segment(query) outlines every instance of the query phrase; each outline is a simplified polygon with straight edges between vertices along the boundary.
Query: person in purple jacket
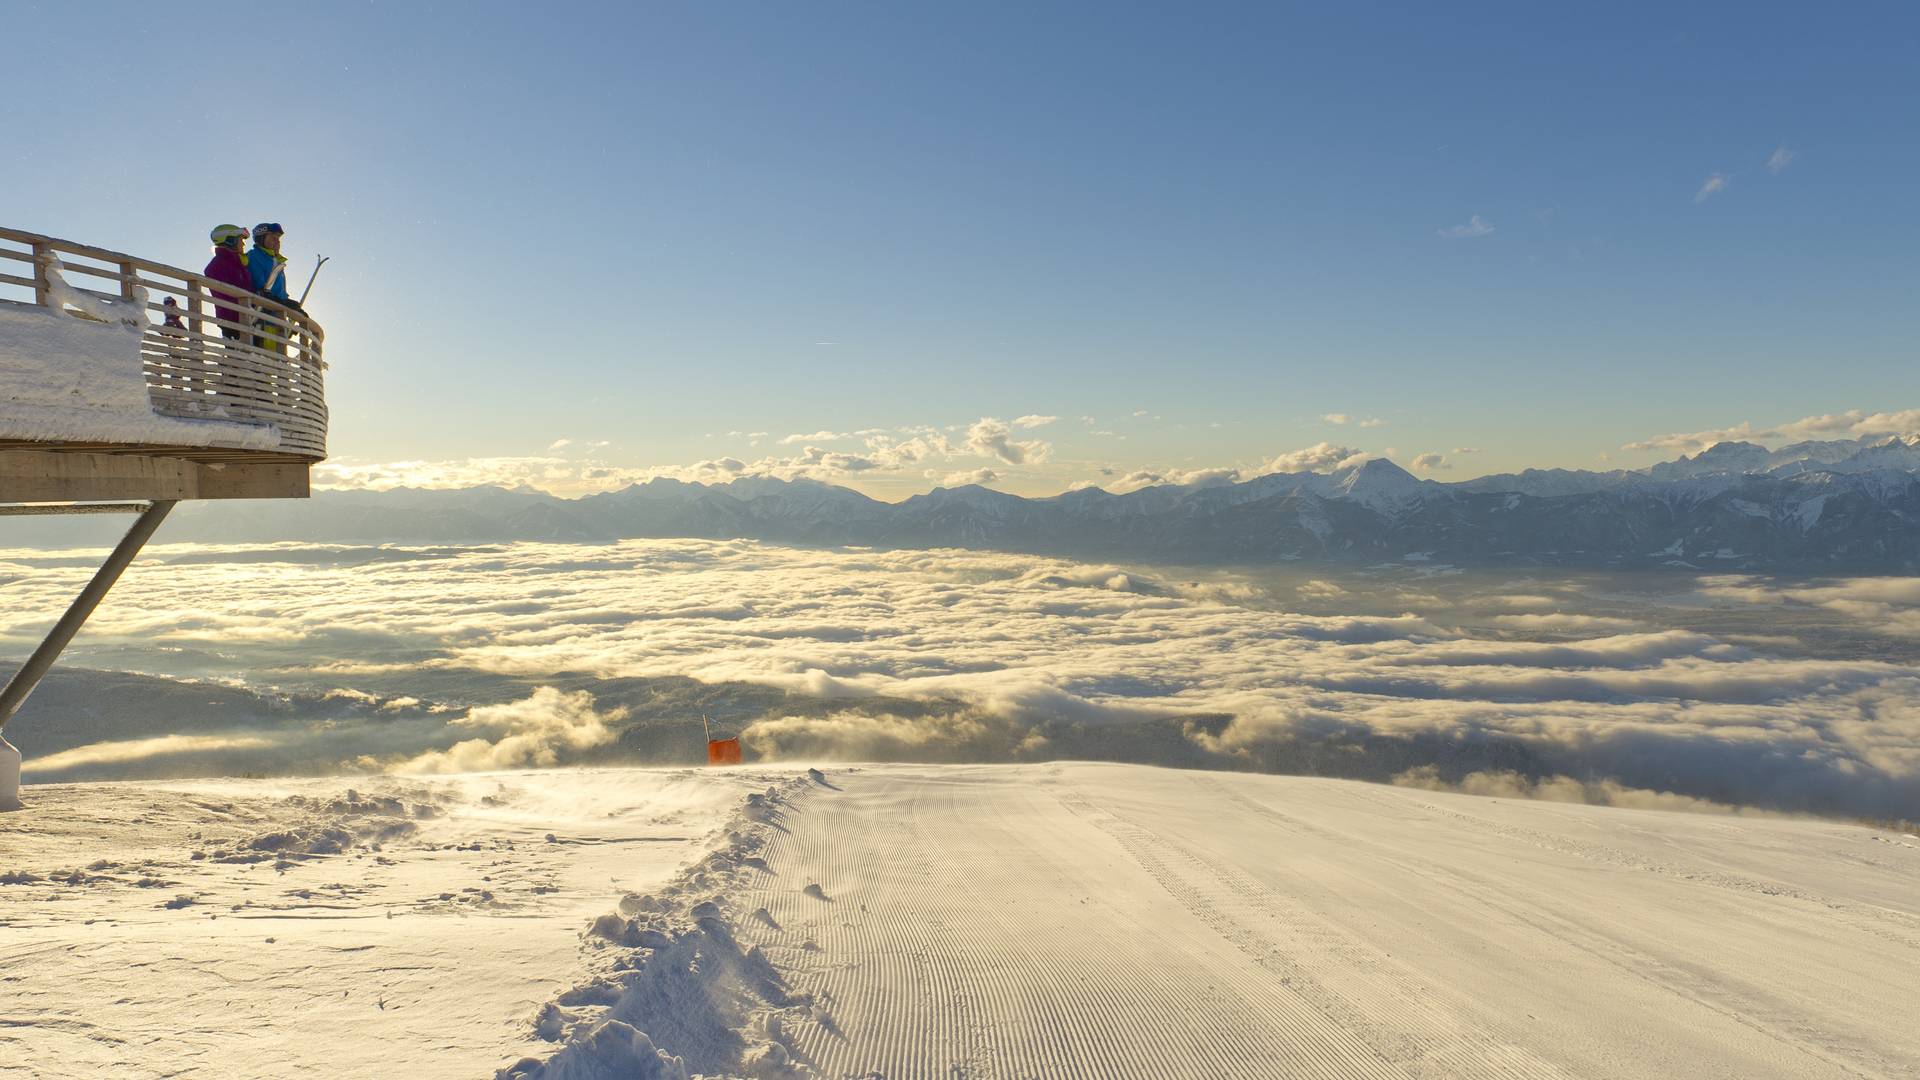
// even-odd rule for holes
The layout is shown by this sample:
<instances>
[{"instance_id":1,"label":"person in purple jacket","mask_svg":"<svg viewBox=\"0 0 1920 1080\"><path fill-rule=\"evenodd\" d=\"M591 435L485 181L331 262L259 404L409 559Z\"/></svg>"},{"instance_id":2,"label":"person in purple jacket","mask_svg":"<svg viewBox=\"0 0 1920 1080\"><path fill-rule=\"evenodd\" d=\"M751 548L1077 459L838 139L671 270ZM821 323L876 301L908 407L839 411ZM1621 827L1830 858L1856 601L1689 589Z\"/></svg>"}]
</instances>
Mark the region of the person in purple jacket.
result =
<instances>
[{"instance_id":1,"label":"person in purple jacket","mask_svg":"<svg viewBox=\"0 0 1920 1080\"><path fill-rule=\"evenodd\" d=\"M215 245L213 256L204 271L204 276L219 282L236 286L239 290L236 294L213 289L214 299L233 301L253 292L253 284L243 250L248 231L236 225L222 224L211 230L210 237ZM219 319L232 323L241 323L241 313L234 308L216 305L216 314ZM240 340L247 336L238 328L223 325L222 333L227 339Z\"/></svg>"}]
</instances>

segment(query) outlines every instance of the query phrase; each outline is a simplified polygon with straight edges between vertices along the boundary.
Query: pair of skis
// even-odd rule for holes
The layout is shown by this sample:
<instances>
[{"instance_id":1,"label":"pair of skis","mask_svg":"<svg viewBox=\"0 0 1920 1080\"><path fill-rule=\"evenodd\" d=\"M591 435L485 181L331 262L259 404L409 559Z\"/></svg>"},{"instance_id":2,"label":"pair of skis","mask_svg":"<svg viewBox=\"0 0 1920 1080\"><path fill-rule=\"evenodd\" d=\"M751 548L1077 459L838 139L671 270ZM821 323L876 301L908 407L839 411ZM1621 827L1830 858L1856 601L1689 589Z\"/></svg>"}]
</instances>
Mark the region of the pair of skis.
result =
<instances>
[{"instance_id":1,"label":"pair of skis","mask_svg":"<svg viewBox=\"0 0 1920 1080\"><path fill-rule=\"evenodd\" d=\"M311 291L315 280L320 270L330 258L325 256L317 256L317 264L305 288L296 303L304 307L304 303Z\"/></svg>"},{"instance_id":2,"label":"pair of skis","mask_svg":"<svg viewBox=\"0 0 1920 1080\"><path fill-rule=\"evenodd\" d=\"M304 303L311 291L315 280L320 270L330 258L325 256L317 256L317 264L305 288L295 303L296 307L304 311ZM266 289L270 290L284 270L284 263L275 267L266 284Z\"/></svg>"},{"instance_id":3,"label":"pair of skis","mask_svg":"<svg viewBox=\"0 0 1920 1080\"><path fill-rule=\"evenodd\" d=\"M303 292L295 303L303 308L305 301L310 293L319 271L330 258L325 256L317 256L317 264ZM275 267L266 284L266 289L271 289L284 270L284 263Z\"/></svg>"},{"instance_id":4,"label":"pair of skis","mask_svg":"<svg viewBox=\"0 0 1920 1080\"><path fill-rule=\"evenodd\" d=\"M320 269L329 258L324 256L317 256L318 262L305 288L297 301L292 302L292 307L304 313L304 303L310 293ZM280 350L278 333L268 330L254 340L259 345L264 339L267 348L276 351ZM284 272L285 263L282 259L274 268L266 282L265 289L270 291ZM264 328L269 324L264 320L258 320L254 325Z\"/></svg>"}]
</instances>

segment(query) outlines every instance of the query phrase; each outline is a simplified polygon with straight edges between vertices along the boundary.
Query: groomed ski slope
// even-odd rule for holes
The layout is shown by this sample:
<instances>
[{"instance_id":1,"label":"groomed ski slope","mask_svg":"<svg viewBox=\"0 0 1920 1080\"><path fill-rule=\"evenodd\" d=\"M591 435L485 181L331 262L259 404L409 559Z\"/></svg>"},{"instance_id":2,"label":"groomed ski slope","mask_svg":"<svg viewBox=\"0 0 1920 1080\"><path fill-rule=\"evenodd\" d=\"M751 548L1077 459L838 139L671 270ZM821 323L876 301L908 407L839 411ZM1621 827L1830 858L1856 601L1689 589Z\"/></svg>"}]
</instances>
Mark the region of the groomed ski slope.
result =
<instances>
[{"instance_id":1,"label":"groomed ski slope","mask_svg":"<svg viewBox=\"0 0 1920 1080\"><path fill-rule=\"evenodd\" d=\"M783 1025L792 1056L828 1077L942 1078L1033 1077L1920 1077L1920 840L1849 825L1496 800L1337 781L1082 764L1012 767L892 767L835 771L788 816L765 852L772 871L738 907L769 913L738 925L826 1018Z\"/></svg>"},{"instance_id":2,"label":"groomed ski slope","mask_svg":"<svg viewBox=\"0 0 1920 1080\"><path fill-rule=\"evenodd\" d=\"M447 777L30 786L28 811L0 817L0 1076L521 1077L543 1080L710 1076L885 1080L1068 1077L1920 1077L1920 839L1842 823L1629 810L1472 797L1337 781L1090 764L1021 766L773 766L723 770L548 770Z\"/></svg>"}]
</instances>

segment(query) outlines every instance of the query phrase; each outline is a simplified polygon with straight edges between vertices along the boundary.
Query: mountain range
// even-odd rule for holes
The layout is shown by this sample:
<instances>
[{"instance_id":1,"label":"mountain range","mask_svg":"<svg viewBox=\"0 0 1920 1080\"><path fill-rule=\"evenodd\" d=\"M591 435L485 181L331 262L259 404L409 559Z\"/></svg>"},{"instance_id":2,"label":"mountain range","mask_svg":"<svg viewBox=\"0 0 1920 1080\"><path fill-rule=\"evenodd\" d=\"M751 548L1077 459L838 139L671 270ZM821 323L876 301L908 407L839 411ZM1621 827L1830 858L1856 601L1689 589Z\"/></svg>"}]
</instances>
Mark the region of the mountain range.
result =
<instances>
[{"instance_id":1,"label":"mountain range","mask_svg":"<svg viewBox=\"0 0 1920 1080\"><path fill-rule=\"evenodd\" d=\"M1450 483L1418 478L1381 457L1328 472L1275 473L1240 482L1156 486L1120 494L1089 487L1045 498L1026 498L976 486L944 488L889 504L823 481L755 476L712 485L662 478L610 492L569 499L526 488L320 492L312 500L187 504L166 525L161 542L463 543L516 541L601 542L644 537L749 538L798 544L981 548L1067 556L1193 563L1430 561L1464 565L1520 562L1545 565L1874 572L1920 569L1920 437L1800 443L1774 450L1748 442L1721 442L1698 454L1638 470L1530 470ZM55 520L13 524L2 544L73 543L75 525Z\"/></svg>"}]
</instances>

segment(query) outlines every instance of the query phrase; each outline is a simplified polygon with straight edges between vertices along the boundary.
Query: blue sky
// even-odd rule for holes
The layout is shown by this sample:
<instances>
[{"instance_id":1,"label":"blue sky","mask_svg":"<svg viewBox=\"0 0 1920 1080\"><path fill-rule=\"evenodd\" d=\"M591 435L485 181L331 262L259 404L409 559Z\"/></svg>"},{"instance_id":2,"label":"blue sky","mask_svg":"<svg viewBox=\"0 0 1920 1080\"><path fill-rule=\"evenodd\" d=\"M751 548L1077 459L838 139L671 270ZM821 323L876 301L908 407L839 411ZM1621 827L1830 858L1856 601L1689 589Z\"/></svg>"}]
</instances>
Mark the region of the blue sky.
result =
<instances>
[{"instance_id":1,"label":"blue sky","mask_svg":"<svg viewBox=\"0 0 1920 1080\"><path fill-rule=\"evenodd\" d=\"M198 267L211 224L280 220L299 283L317 252L332 256L310 306L328 329L337 483L503 478L576 491L665 471L712 478L755 467L840 480L889 497L990 471L997 486L1024 493L1229 467L1252 473L1305 446L1387 453L1445 480L1534 465L1645 464L1671 452L1621 448L1654 436L1756 426L1782 437L1875 430L1854 420L1791 425L1806 416L1907 411L1916 401L1920 11L1907 6L1615 5L1584 12L1426 5L734 5L262 4L242 23L231 6L126 5L79 17L64 4L14 4L3 13L15 74L0 102L10 157L0 184L0 222Z\"/></svg>"}]
</instances>

